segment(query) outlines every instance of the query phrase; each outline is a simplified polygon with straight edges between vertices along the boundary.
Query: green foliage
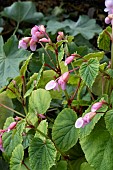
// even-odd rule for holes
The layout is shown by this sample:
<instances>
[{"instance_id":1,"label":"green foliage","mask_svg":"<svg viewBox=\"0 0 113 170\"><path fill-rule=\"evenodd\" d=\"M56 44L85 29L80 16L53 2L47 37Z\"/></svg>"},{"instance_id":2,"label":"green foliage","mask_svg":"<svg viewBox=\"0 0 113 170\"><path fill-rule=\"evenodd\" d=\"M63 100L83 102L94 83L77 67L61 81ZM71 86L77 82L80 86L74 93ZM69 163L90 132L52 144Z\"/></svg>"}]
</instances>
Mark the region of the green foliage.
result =
<instances>
[{"instance_id":1,"label":"green foliage","mask_svg":"<svg viewBox=\"0 0 113 170\"><path fill-rule=\"evenodd\" d=\"M113 154L113 139L110 135L106 128L105 127L104 121L100 120L94 129L91 134L83 138L82 138L80 142L86 158L90 165L94 166L94 169L103 170L107 169L110 170L113 168L113 163L111 155Z\"/></svg>"},{"instance_id":2,"label":"green foliage","mask_svg":"<svg viewBox=\"0 0 113 170\"><path fill-rule=\"evenodd\" d=\"M36 89L38 90L34 90L31 95L29 101L29 111L32 112L39 114L44 114L50 106L51 98L50 93L47 91L43 89Z\"/></svg>"},{"instance_id":3,"label":"green foliage","mask_svg":"<svg viewBox=\"0 0 113 170\"><path fill-rule=\"evenodd\" d=\"M29 22L33 23L38 21L43 18L43 14L40 12L36 12L36 8L34 4L32 2L28 1L29 2L16 2L11 5L11 6L4 8L3 13L2 11L2 16L12 19L19 23L23 21Z\"/></svg>"},{"instance_id":4,"label":"green foliage","mask_svg":"<svg viewBox=\"0 0 113 170\"><path fill-rule=\"evenodd\" d=\"M99 36L97 41L98 45L99 48L103 50L108 51L110 50L110 35L112 31L111 32L111 27L109 26L104 30L103 30L101 34Z\"/></svg>"},{"instance_id":5,"label":"green foliage","mask_svg":"<svg viewBox=\"0 0 113 170\"><path fill-rule=\"evenodd\" d=\"M35 137L32 141L29 148L29 154L30 158L29 162L30 160L30 165L33 170L41 169L42 170L46 170L44 169L49 170L51 166L55 164L56 150L53 143L52 144L51 140L47 139L45 142L43 141L39 138Z\"/></svg>"},{"instance_id":6,"label":"green foliage","mask_svg":"<svg viewBox=\"0 0 113 170\"><path fill-rule=\"evenodd\" d=\"M18 42L16 36L11 36L11 38L4 44L2 36L0 38L0 45L1 43L0 50L0 55L1 53L0 58L1 62L0 63L0 72L1 76L0 81L0 86L2 86L6 85L8 81L7 82L8 78L12 78L17 76L18 74L19 76L19 66L20 62L26 59L29 54L29 52L24 50L18 50L18 44L17 46Z\"/></svg>"},{"instance_id":7,"label":"green foliage","mask_svg":"<svg viewBox=\"0 0 113 170\"><path fill-rule=\"evenodd\" d=\"M69 20L69 19L62 22L57 21L53 20L48 21L47 24L47 31L53 33L51 34L55 34L58 30L62 30L62 28L65 32L70 34L71 35L76 36L77 34L81 34L84 38L89 39L93 38L95 34L99 34L102 31L99 25L97 25L95 19L89 19L89 17L84 15L83 15L81 16L80 16L77 22L75 22L71 20ZM87 30L89 31L86 31Z\"/></svg>"},{"instance_id":8,"label":"green foliage","mask_svg":"<svg viewBox=\"0 0 113 170\"><path fill-rule=\"evenodd\" d=\"M52 133L52 137L55 142L55 143L57 146L59 148L64 151L67 151L68 150L75 145L78 139L78 131L79 130L75 129L75 125L74 125L77 118L76 114L73 110L69 109L65 108L67 109L62 110L57 117L54 124ZM73 137L74 135L74 139Z\"/></svg>"},{"instance_id":9,"label":"green foliage","mask_svg":"<svg viewBox=\"0 0 113 170\"><path fill-rule=\"evenodd\" d=\"M13 118L13 112L9 110L6 108L5 108L1 105L0 106L0 128L2 129L5 122L7 118L12 116ZM0 94L0 104L6 105L4 106L8 107L13 108L13 104L11 99L7 96L5 91L1 93Z\"/></svg>"},{"instance_id":10,"label":"green foliage","mask_svg":"<svg viewBox=\"0 0 113 170\"><path fill-rule=\"evenodd\" d=\"M16 170L14 169L19 170L21 169L21 165L23 160L24 154L24 150L22 145L20 144L18 144L13 151L12 154L10 161L10 170Z\"/></svg>"},{"instance_id":11,"label":"green foliage","mask_svg":"<svg viewBox=\"0 0 113 170\"><path fill-rule=\"evenodd\" d=\"M1 120L0 127L0 157L0 167L5 170L11 169L12 170L73 170L113 170L113 160L112 156L113 152L113 91L113 51L111 48L111 59L109 53L103 52L110 51L110 43L112 46L112 31L110 26L102 31L95 19L91 19L86 15L79 16L78 21L73 21L70 14L65 15L64 4L52 10L51 15L45 17L41 12L37 12L37 4L29 1L15 2L10 7L5 7L1 13L4 19L0 18L0 31L4 37L0 36L0 71L1 75L0 82L0 109L1 109L0 116ZM99 51L96 47L95 38L100 33L97 41L98 47L104 51ZM30 52L31 48L36 44L36 51ZM47 37L48 43L42 41ZM40 28L36 26L32 24L40 24ZM38 41L33 41L35 35ZM20 47L25 49L18 49L18 43ZM70 63L65 64L65 60ZM6 25L9 29L6 31ZM22 40L18 42L17 38ZM21 37L29 37L24 39ZM92 108L94 109L92 113ZM9 34L10 38L8 39Z\"/></svg>"},{"instance_id":12,"label":"green foliage","mask_svg":"<svg viewBox=\"0 0 113 170\"><path fill-rule=\"evenodd\" d=\"M89 61L88 59L88 62L83 62L80 68L80 75L82 79L89 88L91 88L94 82L96 77L97 77L99 69L99 63L97 59L92 59L92 57Z\"/></svg>"}]
</instances>

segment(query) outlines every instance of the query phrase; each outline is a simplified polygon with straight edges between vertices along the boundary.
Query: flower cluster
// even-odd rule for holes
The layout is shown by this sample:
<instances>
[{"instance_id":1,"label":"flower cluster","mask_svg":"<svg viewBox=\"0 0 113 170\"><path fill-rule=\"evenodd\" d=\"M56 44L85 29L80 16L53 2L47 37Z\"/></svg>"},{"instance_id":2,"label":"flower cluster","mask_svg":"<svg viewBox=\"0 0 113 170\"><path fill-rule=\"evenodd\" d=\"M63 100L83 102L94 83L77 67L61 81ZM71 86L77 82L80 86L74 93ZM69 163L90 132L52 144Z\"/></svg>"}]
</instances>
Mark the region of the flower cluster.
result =
<instances>
[{"instance_id":1,"label":"flower cluster","mask_svg":"<svg viewBox=\"0 0 113 170\"><path fill-rule=\"evenodd\" d=\"M104 100L100 102L98 102L92 105L91 110L92 111L84 115L86 116L82 117L81 117L76 120L75 125L76 128L81 128L82 126L82 128L86 125L90 123L90 122L95 116L96 115L96 111L102 107L102 105L106 103Z\"/></svg>"},{"instance_id":2,"label":"flower cluster","mask_svg":"<svg viewBox=\"0 0 113 170\"><path fill-rule=\"evenodd\" d=\"M46 32L46 30L44 26L42 25L38 25L40 26L35 25L31 30L31 37L26 37L22 38L19 42L18 48L28 49L26 48L30 47L31 51L35 51L37 46L37 43L44 42L50 42L50 39Z\"/></svg>"},{"instance_id":3,"label":"flower cluster","mask_svg":"<svg viewBox=\"0 0 113 170\"><path fill-rule=\"evenodd\" d=\"M55 80L52 80L47 83L45 87L46 90L49 90L53 89L54 90L58 90L59 92L59 88L60 86L62 90L65 90L66 89L66 85L69 78L69 72L65 72L65 73L60 76L60 77Z\"/></svg>"},{"instance_id":4,"label":"flower cluster","mask_svg":"<svg viewBox=\"0 0 113 170\"><path fill-rule=\"evenodd\" d=\"M108 12L108 16L105 18L105 22L106 24L110 24L111 23L112 25L113 17L111 14L113 14L113 0L105 0L105 4L106 8L103 10L106 12Z\"/></svg>"}]
</instances>

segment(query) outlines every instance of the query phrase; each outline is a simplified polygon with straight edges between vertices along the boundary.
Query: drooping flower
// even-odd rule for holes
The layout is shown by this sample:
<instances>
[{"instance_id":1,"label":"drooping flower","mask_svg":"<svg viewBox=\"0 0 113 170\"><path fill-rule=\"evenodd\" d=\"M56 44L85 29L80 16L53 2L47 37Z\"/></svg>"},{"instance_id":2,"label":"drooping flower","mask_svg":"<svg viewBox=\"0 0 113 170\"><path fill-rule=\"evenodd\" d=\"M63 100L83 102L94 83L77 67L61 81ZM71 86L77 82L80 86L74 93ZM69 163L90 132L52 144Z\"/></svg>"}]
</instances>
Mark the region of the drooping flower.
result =
<instances>
[{"instance_id":1,"label":"drooping flower","mask_svg":"<svg viewBox=\"0 0 113 170\"><path fill-rule=\"evenodd\" d=\"M48 90L54 89L57 85L57 82L53 80L50 81L46 84L45 89Z\"/></svg>"},{"instance_id":2,"label":"drooping flower","mask_svg":"<svg viewBox=\"0 0 113 170\"><path fill-rule=\"evenodd\" d=\"M0 135L0 149L3 153L4 151L2 138L2 135Z\"/></svg>"},{"instance_id":3,"label":"drooping flower","mask_svg":"<svg viewBox=\"0 0 113 170\"><path fill-rule=\"evenodd\" d=\"M110 24L111 23L112 25L113 19L113 15L112 17L113 11L113 0L105 0L105 4L106 8L103 10L106 12L108 12L108 16L105 18L105 22L106 24Z\"/></svg>"},{"instance_id":4,"label":"drooping flower","mask_svg":"<svg viewBox=\"0 0 113 170\"><path fill-rule=\"evenodd\" d=\"M96 114L96 112L90 112L88 113L83 117L78 118L75 123L75 127L77 128L81 128L82 126L82 128L88 124L90 123L90 122Z\"/></svg>"},{"instance_id":5,"label":"drooping flower","mask_svg":"<svg viewBox=\"0 0 113 170\"><path fill-rule=\"evenodd\" d=\"M57 90L59 91L59 87L63 90L67 89L66 88L66 85L69 78L69 72L65 72L65 73L60 76L60 77L55 80L52 80L47 83L45 87L46 90L52 90L50 89Z\"/></svg>"},{"instance_id":6,"label":"drooping flower","mask_svg":"<svg viewBox=\"0 0 113 170\"><path fill-rule=\"evenodd\" d=\"M32 39L31 38L29 45L30 43L30 47L31 51L35 51L37 46L35 41Z\"/></svg>"},{"instance_id":7,"label":"drooping flower","mask_svg":"<svg viewBox=\"0 0 113 170\"><path fill-rule=\"evenodd\" d=\"M19 48L27 49L28 46L31 39L31 37L25 37L23 38L19 41L18 49Z\"/></svg>"},{"instance_id":8,"label":"drooping flower","mask_svg":"<svg viewBox=\"0 0 113 170\"><path fill-rule=\"evenodd\" d=\"M102 107L102 105L106 103L105 101L100 101L102 102L98 102L92 105L91 110L93 112L95 112Z\"/></svg>"},{"instance_id":9,"label":"drooping flower","mask_svg":"<svg viewBox=\"0 0 113 170\"><path fill-rule=\"evenodd\" d=\"M65 63L65 67L66 66L71 63L74 59L75 58L75 54L71 54L70 56L66 58L64 65Z\"/></svg>"},{"instance_id":10,"label":"drooping flower","mask_svg":"<svg viewBox=\"0 0 113 170\"><path fill-rule=\"evenodd\" d=\"M40 41L38 40L44 37L45 33L45 27L42 25L39 26L35 25L31 30L32 39L36 42Z\"/></svg>"},{"instance_id":11,"label":"drooping flower","mask_svg":"<svg viewBox=\"0 0 113 170\"><path fill-rule=\"evenodd\" d=\"M17 124L17 122L12 122L7 129L7 133L8 132L13 129L14 129Z\"/></svg>"},{"instance_id":12,"label":"drooping flower","mask_svg":"<svg viewBox=\"0 0 113 170\"><path fill-rule=\"evenodd\" d=\"M113 14L113 0L105 0L105 4L106 8L103 10L106 12L108 12L108 14Z\"/></svg>"}]
</instances>

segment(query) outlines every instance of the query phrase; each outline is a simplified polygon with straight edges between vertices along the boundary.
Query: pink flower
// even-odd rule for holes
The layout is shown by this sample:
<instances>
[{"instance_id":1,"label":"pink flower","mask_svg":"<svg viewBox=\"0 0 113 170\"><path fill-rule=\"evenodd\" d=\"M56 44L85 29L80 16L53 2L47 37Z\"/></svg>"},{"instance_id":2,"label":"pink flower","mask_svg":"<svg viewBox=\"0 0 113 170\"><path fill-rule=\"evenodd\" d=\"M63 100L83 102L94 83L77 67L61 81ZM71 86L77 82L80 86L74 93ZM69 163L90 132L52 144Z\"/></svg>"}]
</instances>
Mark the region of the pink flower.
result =
<instances>
[{"instance_id":1,"label":"pink flower","mask_svg":"<svg viewBox=\"0 0 113 170\"><path fill-rule=\"evenodd\" d=\"M71 63L74 59L75 58L75 54L72 54L72 55L66 58L65 62L65 66L66 66Z\"/></svg>"},{"instance_id":2,"label":"pink flower","mask_svg":"<svg viewBox=\"0 0 113 170\"><path fill-rule=\"evenodd\" d=\"M65 73L55 80L52 80L46 84L45 89L48 90L52 90L50 89L57 90L59 91L59 85L63 91L64 90L66 89L66 84L69 78L69 72L65 72Z\"/></svg>"},{"instance_id":3,"label":"pink flower","mask_svg":"<svg viewBox=\"0 0 113 170\"><path fill-rule=\"evenodd\" d=\"M7 133L8 132L13 129L14 129L17 123L18 122L12 122L7 129Z\"/></svg>"},{"instance_id":4,"label":"pink flower","mask_svg":"<svg viewBox=\"0 0 113 170\"><path fill-rule=\"evenodd\" d=\"M83 117L78 118L75 123L75 127L77 128L81 128L82 126L82 128L88 124L90 123L90 122L96 114L96 112L90 112L88 113Z\"/></svg>"},{"instance_id":5,"label":"pink flower","mask_svg":"<svg viewBox=\"0 0 113 170\"><path fill-rule=\"evenodd\" d=\"M108 14L113 14L113 0L105 0L105 4L106 8L103 10L106 12L108 12Z\"/></svg>"},{"instance_id":6,"label":"pink flower","mask_svg":"<svg viewBox=\"0 0 113 170\"><path fill-rule=\"evenodd\" d=\"M25 37L23 38L19 41L18 49L19 48L27 49L29 43L31 38L29 37Z\"/></svg>"},{"instance_id":7,"label":"pink flower","mask_svg":"<svg viewBox=\"0 0 113 170\"><path fill-rule=\"evenodd\" d=\"M0 149L3 153L4 151L2 139L2 136L0 134Z\"/></svg>"},{"instance_id":8,"label":"pink flower","mask_svg":"<svg viewBox=\"0 0 113 170\"><path fill-rule=\"evenodd\" d=\"M50 42L50 39L45 38L41 38L40 40L39 38L39 42Z\"/></svg>"},{"instance_id":9,"label":"pink flower","mask_svg":"<svg viewBox=\"0 0 113 170\"><path fill-rule=\"evenodd\" d=\"M57 85L57 82L53 80L50 81L46 84L45 89L48 90L54 89Z\"/></svg>"},{"instance_id":10,"label":"pink flower","mask_svg":"<svg viewBox=\"0 0 113 170\"><path fill-rule=\"evenodd\" d=\"M35 51L37 46L36 47L36 43L32 38L30 41L30 47L31 51Z\"/></svg>"},{"instance_id":11,"label":"pink flower","mask_svg":"<svg viewBox=\"0 0 113 170\"><path fill-rule=\"evenodd\" d=\"M38 28L39 26L39 31L45 33L46 31L45 27L43 26L45 25L39 25Z\"/></svg>"},{"instance_id":12,"label":"pink flower","mask_svg":"<svg viewBox=\"0 0 113 170\"><path fill-rule=\"evenodd\" d=\"M62 41L60 40L64 39L64 33L62 32L58 32L57 41Z\"/></svg>"},{"instance_id":13,"label":"pink flower","mask_svg":"<svg viewBox=\"0 0 113 170\"><path fill-rule=\"evenodd\" d=\"M102 105L106 103L105 101L100 101L102 102L98 102L92 105L91 110L93 112L95 112L102 107Z\"/></svg>"},{"instance_id":14,"label":"pink flower","mask_svg":"<svg viewBox=\"0 0 113 170\"><path fill-rule=\"evenodd\" d=\"M31 30L32 39L36 42L38 42L40 38L43 38L45 34L45 27L43 25L37 26L35 25Z\"/></svg>"}]
</instances>

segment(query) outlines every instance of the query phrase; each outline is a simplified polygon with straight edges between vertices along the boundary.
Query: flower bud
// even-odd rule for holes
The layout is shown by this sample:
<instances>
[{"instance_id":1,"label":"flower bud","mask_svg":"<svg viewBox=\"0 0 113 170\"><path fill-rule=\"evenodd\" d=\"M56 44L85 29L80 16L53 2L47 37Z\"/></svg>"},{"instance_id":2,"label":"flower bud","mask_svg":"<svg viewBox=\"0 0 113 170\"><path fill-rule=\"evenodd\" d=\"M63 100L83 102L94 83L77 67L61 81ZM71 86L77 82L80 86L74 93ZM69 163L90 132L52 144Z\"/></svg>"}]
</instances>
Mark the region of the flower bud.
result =
<instances>
[{"instance_id":1,"label":"flower bud","mask_svg":"<svg viewBox=\"0 0 113 170\"><path fill-rule=\"evenodd\" d=\"M82 126L82 128L88 124L90 123L90 122L96 114L96 112L90 112L85 115L83 116L85 117L81 117L76 120L75 125L76 128L81 128Z\"/></svg>"},{"instance_id":2,"label":"flower bud","mask_svg":"<svg viewBox=\"0 0 113 170\"><path fill-rule=\"evenodd\" d=\"M39 42L46 42L44 43L50 42L50 39L45 38L41 38L40 40L39 38Z\"/></svg>"},{"instance_id":3,"label":"flower bud","mask_svg":"<svg viewBox=\"0 0 113 170\"><path fill-rule=\"evenodd\" d=\"M110 24L111 20L109 17L106 17L105 19L105 23L108 24Z\"/></svg>"},{"instance_id":4,"label":"flower bud","mask_svg":"<svg viewBox=\"0 0 113 170\"><path fill-rule=\"evenodd\" d=\"M66 66L72 62L74 60L75 56L73 53L72 55L66 58L65 62L65 66Z\"/></svg>"},{"instance_id":5,"label":"flower bud","mask_svg":"<svg viewBox=\"0 0 113 170\"><path fill-rule=\"evenodd\" d=\"M57 41L62 41L60 40L64 39L64 33L62 32L58 32Z\"/></svg>"},{"instance_id":6,"label":"flower bud","mask_svg":"<svg viewBox=\"0 0 113 170\"><path fill-rule=\"evenodd\" d=\"M9 126L7 130L7 132L8 132L13 129L14 129L17 123L18 122L12 122Z\"/></svg>"},{"instance_id":7,"label":"flower bud","mask_svg":"<svg viewBox=\"0 0 113 170\"><path fill-rule=\"evenodd\" d=\"M102 102L98 102L92 105L91 110L91 112L95 112L102 107L102 105L106 103L105 101L100 101Z\"/></svg>"},{"instance_id":8,"label":"flower bud","mask_svg":"<svg viewBox=\"0 0 113 170\"><path fill-rule=\"evenodd\" d=\"M67 82L69 78L69 74L70 76L69 72L65 72L61 77L63 81Z\"/></svg>"}]
</instances>

